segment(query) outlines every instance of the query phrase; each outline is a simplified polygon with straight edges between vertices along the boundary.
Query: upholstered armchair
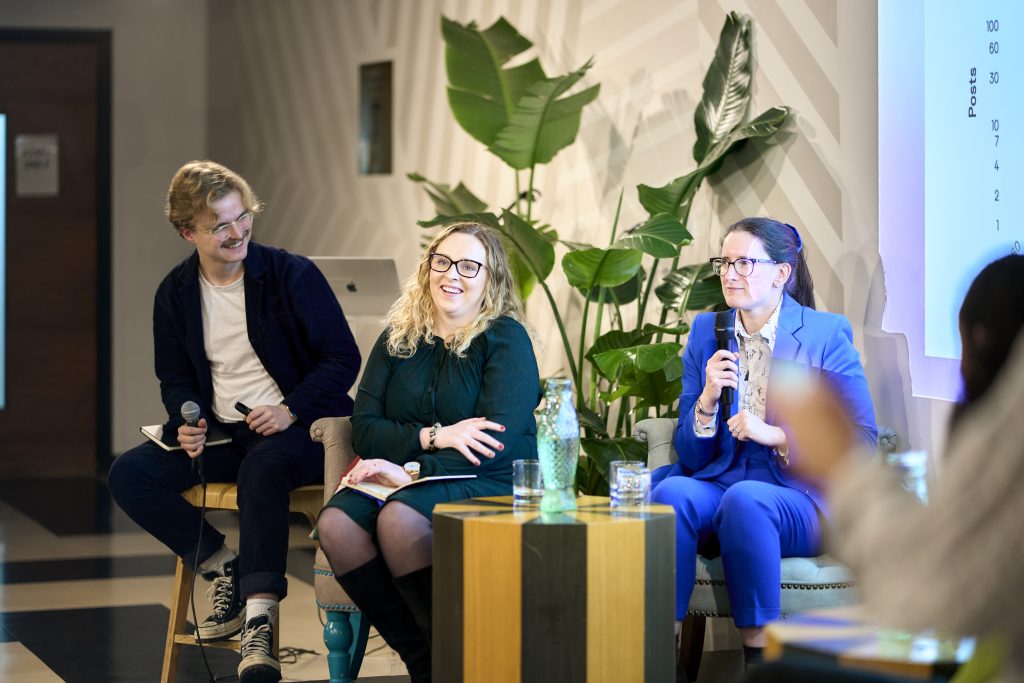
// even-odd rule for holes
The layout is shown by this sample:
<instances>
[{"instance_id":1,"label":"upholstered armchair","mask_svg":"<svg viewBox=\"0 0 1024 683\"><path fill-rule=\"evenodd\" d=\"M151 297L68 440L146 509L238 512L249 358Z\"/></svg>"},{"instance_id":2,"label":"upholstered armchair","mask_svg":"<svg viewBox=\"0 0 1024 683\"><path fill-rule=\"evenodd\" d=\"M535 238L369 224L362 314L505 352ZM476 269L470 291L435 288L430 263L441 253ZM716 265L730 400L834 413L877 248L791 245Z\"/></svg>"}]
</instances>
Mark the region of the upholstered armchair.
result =
<instances>
[{"instance_id":1,"label":"upholstered armchair","mask_svg":"<svg viewBox=\"0 0 1024 683\"><path fill-rule=\"evenodd\" d=\"M827 555L811 558L784 558L781 562L781 608L783 618L804 610L845 605L857 601L854 578L849 569ZM685 671L690 682L696 680L703 648L706 617L732 617L720 558L710 559L698 555L695 586L690 598L687 617L680 635L677 668ZM678 456L673 445L673 436L676 424L676 419L657 418L642 420L635 425L634 438L647 444L650 469L677 462Z\"/></svg>"},{"instance_id":2,"label":"upholstered armchair","mask_svg":"<svg viewBox=\"0 0 1024 683\"><path fill-rule=\"evenodd\" d=\"M324 554L318 545L314 565L314 588L317 605L325 612L324 643L328 650L329 683L348 683L357 677L365 650L369 628L368 622L337 582ZM324 503L331 497L343 471L355 456L352 444L352 428L348 417L330 417L316 420L310 428L311 439L324 445L325 459Z\"/></svg>"}]
</instances>

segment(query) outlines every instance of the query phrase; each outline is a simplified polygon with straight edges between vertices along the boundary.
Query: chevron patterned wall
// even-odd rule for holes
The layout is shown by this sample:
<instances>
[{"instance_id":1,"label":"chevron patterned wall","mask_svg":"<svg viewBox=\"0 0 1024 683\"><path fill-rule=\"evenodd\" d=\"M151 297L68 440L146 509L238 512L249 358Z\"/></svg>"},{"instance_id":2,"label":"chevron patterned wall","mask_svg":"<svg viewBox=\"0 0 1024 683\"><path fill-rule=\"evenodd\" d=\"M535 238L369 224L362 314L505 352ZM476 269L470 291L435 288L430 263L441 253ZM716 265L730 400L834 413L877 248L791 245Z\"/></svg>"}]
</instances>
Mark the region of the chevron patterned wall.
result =
<instances>
[{"instance_id":1,"label":"chevron patterned wall","mask_svg":"<svg viewBox=\"0 0 1024 683\"><path fill-rule=\"evenodd\" d=\"M778 103L791 106L795 114L785 133L734 156L698 196L690 222L695 238L688 260L704 259L717 249L722 227L746 215L768 214L801 227L821 308L849 316L874 388L886 377L907 374L888 351L877 358L864 336L877 336L884 295L877 249L875 49L876 4L815 0L296 0L216 0L209 3L209 155L241 170L269 204L258 230L260 239L306 254L394 256L402 277L411 272L420 253L418 219L434 215L427 199L404 175L415 170L433 180L455 184L460 179L493 206L509 203L514 191L513 173L456 125L447 106L439 15L486 26L503 15L532 40L548 73L563 73L594 56L596 64L583 83L603 85L598 101L585 111L578 141L537 174L543 193L538 214L568 239L606 244L620 190L624 190L623 227L642 219L635 188L638 183L661 184L692 169L693 113L725 14L732 9L755 19L754 115ZM363 177L356 172L358 65L381 60L394 60L394 175ZM880 418L920 447L929 447L944 413L934 402L917 401L899 387L881 392ZM542 340L541 369L547 375L564 369L564 361L546 303L534 297L528 313ZM556 287L558 305L571 316L573 296Z\"/></svg>"},{"instance_id":2,"label":"chevron patterned wall","mask_svg":"<svg viewBox=\"0 0 1024 683\"><path fill-rule=\"evenodd\" d=\"M430 204L405 174L414 170L441 182L463 181L493 204L507 203L514 192L512 172L456 126L447 105L439 15L486 25L503 15L533 40L548 72L565 72L594 56L597 62L586 81L602 83L600 100L585 113L578 143L540 172L541 214L567 238L606 243L619 191L625 187L624 226L642 218L634 187L640 182L659 184L692 169L693 112L701 93L701 81L728 8L751 15L755 19L757 60L755 113L782 102L796 109L795 125L767 151L763 146L732 161L703 194L694 216L698 239L692 250L693 259L705 257L723 225L747 214L775 214L805 229L822 306L830 310L844 311L843 284L832 267L843 251L839 153L838 32L836 2L800 0L724 4L707 0L456 2L400 0L218 0L209 4L209 46L211 61L209 139L210 155L238 168L250 178L269 205L260 226L262 239L308 254L395 256L402 274L411 272L419 252L416 219L431 215ZM356 170L358 64L382 60L394 60L394 175L361 177ZM530 307L537 329L549 329L541 301ZM550 343L543 364L557 370L557 344Z\"/></svg>"}]
</instances>

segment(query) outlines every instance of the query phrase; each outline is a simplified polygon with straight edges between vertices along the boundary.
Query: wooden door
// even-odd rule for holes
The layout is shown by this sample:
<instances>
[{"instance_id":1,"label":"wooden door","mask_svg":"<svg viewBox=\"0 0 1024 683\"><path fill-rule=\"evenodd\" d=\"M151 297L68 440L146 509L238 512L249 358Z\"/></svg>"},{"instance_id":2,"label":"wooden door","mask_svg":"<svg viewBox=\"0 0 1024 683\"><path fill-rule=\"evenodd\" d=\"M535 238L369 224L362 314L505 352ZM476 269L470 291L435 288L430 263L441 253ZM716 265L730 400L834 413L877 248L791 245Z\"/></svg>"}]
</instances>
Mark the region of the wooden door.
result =
<instances>
[{"instance_id":1,"label":"wooden door","mask_svg":"<svg viewBox=\"0 0 1024 683\"><path fill-rule=\"evenodd\" d=\"M6 402L0 413L0 478L90 475L96 471L100 453L109 454L109 378L110 92L110 32L1 30L0 35L0 111L7 116ZM19 135L57 135L58 189L56 196L19 196L17 186L16 142Z\"/></svg>"}]
</instances>

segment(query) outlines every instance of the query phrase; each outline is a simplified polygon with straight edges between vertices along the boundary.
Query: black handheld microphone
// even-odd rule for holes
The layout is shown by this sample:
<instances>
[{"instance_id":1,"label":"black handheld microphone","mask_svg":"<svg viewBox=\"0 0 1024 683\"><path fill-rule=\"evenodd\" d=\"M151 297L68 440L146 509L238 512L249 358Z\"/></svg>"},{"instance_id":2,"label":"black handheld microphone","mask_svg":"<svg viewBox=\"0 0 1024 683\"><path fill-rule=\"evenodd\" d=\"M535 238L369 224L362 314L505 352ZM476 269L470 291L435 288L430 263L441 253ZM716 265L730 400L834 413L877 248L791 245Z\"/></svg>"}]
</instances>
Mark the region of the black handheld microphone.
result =
<instances>
[{"instance_id":1,"label":"black handheld microphone","mask_svg":"<svg viewBox=\"0 0 1024 683\"><path fill-rule=\"evenodd\" d=\"M201 410L198 404L192 401L186 401L182 406L180 410L181 416L187 425L193 427L198 426ZM202 461L202 454L193 459L193 466L198 468L199 476L204 489L206 485L205 474Z\"/></svg>"},{"instance_id":2,"label":"black handheld microphone","mask_svg":"<svg viewBox=\"0 0 1024 683\"><path fill-rule=\"evenodd\" d=\"M725 350L732 351L735 340L735 313L732 309L716 313L715 322L715 336L718 350ZM724 420L728 420L731 416L734 390L730 387L724 387L721 392L720 403L720 409Z\"/></svg>"}]
</instances>

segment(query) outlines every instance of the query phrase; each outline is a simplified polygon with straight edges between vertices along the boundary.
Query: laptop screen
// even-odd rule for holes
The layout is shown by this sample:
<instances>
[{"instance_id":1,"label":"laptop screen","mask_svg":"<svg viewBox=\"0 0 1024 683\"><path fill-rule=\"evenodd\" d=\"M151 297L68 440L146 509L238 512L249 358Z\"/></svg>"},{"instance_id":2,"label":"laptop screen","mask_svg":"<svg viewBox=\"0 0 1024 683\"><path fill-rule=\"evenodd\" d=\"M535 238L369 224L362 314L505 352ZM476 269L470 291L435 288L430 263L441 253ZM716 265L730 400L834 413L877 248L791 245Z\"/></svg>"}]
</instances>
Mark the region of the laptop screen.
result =
<instances>
[{"instance_id":1,"label":"laptop screen","mask_svg":"<svg viewBox=\"0 0 1024 683\"><path fill-rule=\"evenodd\" d=\"M310 258L323 274L340 302L346 319L361 318L383 319L399 294L399 281L394 260L389 258L359 257L326 257L319 256Z\"/></svg>"}]
</instances>

